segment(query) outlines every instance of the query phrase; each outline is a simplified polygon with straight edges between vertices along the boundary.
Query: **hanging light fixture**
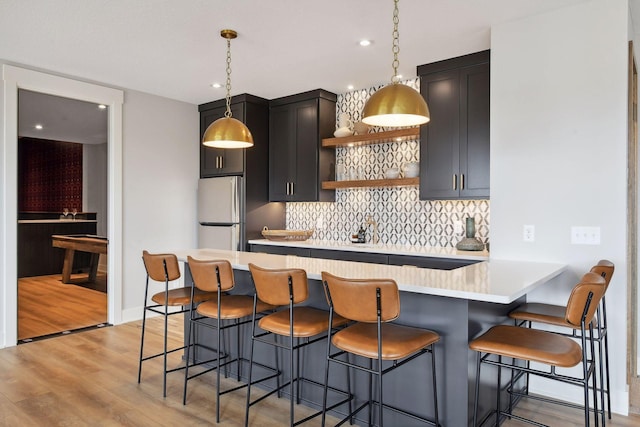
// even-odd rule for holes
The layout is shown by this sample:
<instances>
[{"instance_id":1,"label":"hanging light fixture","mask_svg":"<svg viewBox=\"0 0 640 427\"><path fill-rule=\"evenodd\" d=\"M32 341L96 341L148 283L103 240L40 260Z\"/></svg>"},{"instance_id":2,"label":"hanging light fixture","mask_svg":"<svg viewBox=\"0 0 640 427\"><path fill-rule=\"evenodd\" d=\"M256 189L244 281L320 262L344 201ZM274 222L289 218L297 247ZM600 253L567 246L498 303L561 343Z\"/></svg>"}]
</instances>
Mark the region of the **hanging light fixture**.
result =
<instances>
[{"instance_id":1,"label":"hanging light fixture","mask_svg":"<svg viewBox=\"0 0 640 427\"><path fill-rule=\"evenodd\" d=\"M231 40L237 38L237 32L233 30L225 29L221 31L220 35L227 40L227 47L226 72L227 76L226 83L226 110L224 116L210 124L206 130L203 137L202 142L205 146L229 149L250 147L254 145L253 138L248 128L240 121L232 117L232 114L230 106L231 102Z\"/></svg>"},{"instance_id":2,"label":"hanging light fixture","mask_svg":"<svg viewBox=\"0 0 640 427\"><path fill-rule=\"evenodd\" d=\"M398 26L399 22L398 9L398 0L394 0L393 29L393 43L392 50L394 59L392 63L393 73L391 84L384 87L372 95L365 104L362 115L362 121L367 124L375 126L390 127L416 126L429 122L430 118L429 109L422 95L411 87L399 83L398 71L399 63L398 57L399 49L399 37Z\"/></svg>"}]
</instances>

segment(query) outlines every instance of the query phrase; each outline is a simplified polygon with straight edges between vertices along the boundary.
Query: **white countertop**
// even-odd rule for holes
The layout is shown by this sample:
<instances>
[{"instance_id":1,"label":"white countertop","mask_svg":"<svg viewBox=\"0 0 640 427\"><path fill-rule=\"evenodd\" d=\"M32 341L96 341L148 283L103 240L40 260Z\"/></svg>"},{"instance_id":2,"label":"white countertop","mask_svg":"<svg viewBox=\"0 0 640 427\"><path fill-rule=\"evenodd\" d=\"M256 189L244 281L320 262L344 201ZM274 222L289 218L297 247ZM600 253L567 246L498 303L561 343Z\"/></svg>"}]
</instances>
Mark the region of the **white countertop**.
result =
<instances>
[{"instance_id":1,"label":"white countertop","mask_svg":"<svg viewBox=\"0 0 640 427\"><path fill-rule=\"evenodd\" d=\"M464 299L507 304L516 300L564 271L568 266L561 264L498 260L493 259L452 270L427 269L409 266L397 266L280 255L207 249L174 251L180 261L186 261L188 254L197 259L227 259L237 270L248 270L248 264L252 263L265 268L300 268L305 269L310 279L321 280L321 272L326 271L338 276L350 278L390 278L395 280L402 291Z\"/></svg>"},{"instance_id":2,"label":"white countertop","mask_svg":"<svg viewBox=\"0 0 640 427\"><path fill-rule=\"evenodd\" d=\"M480 260L489 260L489 253L486 251L460 251L453 247L437 247L429 246L407 245L374 244L368 243L362 244L337 241L314 240L298 241L289 240L285 241L273 241L265 239L248 240L248 244L253 244L292 247L314 249L347 251L414 256L457 259Z\"/></svg>"}]
</instances>

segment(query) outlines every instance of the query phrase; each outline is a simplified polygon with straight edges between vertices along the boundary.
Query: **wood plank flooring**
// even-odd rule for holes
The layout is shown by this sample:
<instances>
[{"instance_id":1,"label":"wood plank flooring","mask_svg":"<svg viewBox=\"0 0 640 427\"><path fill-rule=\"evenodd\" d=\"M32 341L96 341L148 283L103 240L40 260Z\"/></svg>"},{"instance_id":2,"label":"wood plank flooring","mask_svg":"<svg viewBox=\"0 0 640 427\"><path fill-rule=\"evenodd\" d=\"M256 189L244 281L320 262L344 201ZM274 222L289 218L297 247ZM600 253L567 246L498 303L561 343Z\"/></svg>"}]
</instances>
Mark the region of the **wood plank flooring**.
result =
<instances>
[{"instance_id":1,"label":"wood plank flooring","mask_svg":"<svg viewBox=\"0 0 640 427\"><path fill-rule=\"evenodd\" d=\"M107 293L72 284L63 284L58 275L22 278L18 280L18 339L22 340L95 325L107 322ZM106 277L102 274L96 282L106 282Z\"/></svg>"},{"instance_id":2,"label":"wood plank flooring","mask_svg":"<svg viewBox=\"0 0 640 427\"><path fill-rule=\"evenodd\" d=\"M178 425L193 426L215 425L215 375L204 375L189 382L188 405L182 406L183 370L168 375L167 399L162 398L162 360L158 359L144 363L142 384L137 384L137 371L141 322L133 322L115 327L109 327L38 341L0 350L0 426L174 426ZM272 397L251 408L250 425L264 427L288 425L288 400ZM221 396L221 426L244 426L244 411L246 388ZM156 317L148 321L146 341L149 351L158 350L162 345L162 317ZM181 344L182 315L174 315L169 320L174 337L168 345ZM169 367L182 365L181 356L176 352L170 358ZM295 415L301 417L312 412L303 405L297 405ZM223 387L238 384L233 379L223 381ZM320 425L319 418L306 424L312 426ZM261 393L257 388L251 391L257 398Z\"/></svg>"},{"instance_id":3,"label":"wood plank flooring","mask_svg":"<svg viewBox=\"0 0 640 427\"><path fill-rule=\"evenodd\" d=\"M101 328L34 342L0 350L0 426L194 426L215 425L215 377L211 373L190 381L187 406L182 405L183 372L179 371L168 375L167 399L162 398L161 360L145 362L142 383L137 385L137 369L141 322L132 322L118 326ZM554 426L583 426L581 411L525 400L519 404L520 414L534 413L539 420ZM251 409L250 426L272 427L288 425L288 400L272 396ZM243 426L246 388L221 396L221 426ZM149 320L147 334L149 352L162 347L162 318L157 317ZM170 345L180 345L182 335L182 317L178 314L169 319L171 334ZM640 425L640 417L623 417L615 415L608 427L628 427ZM177 351L170 358L169 367L175 367L183 364ZM310 412L302 405L297 405L297 416L302 416ZM525 424L508 420L502 426L517 427ZM223 388L237 384L233 379L223 381ZM318 418L305 425L316 426L321 425ZM337 420L330 418L327 425L334 425Z\"/></svg>"}]
</instances>

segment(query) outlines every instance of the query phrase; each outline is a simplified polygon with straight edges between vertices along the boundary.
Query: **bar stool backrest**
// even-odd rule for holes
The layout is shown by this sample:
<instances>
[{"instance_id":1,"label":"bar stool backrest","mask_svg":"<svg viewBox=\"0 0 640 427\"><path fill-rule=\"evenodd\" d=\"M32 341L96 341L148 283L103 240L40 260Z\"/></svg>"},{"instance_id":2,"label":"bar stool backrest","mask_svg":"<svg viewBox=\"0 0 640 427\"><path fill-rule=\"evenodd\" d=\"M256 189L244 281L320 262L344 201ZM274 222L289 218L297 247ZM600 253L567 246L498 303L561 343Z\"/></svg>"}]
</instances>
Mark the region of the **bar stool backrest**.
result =
<instances>
[{"instance_id":1,"label":"bar stool backrest","mask_svg":"<svg viewBox=\"0 0 640 427\"><path fill-rule=\"evenodd\" d=\"M601 276L593 272L589 272L584 275L581 280L573 289L569 298L566 310L566 320L573 325L580 327L584 316L585 325L590 323L605 292L606 288L606 280ZM588 300L590 294L592 299L589 303L588 310L585 317L584 314Z\"/></svg>"},{"instance_id":2,"label":"bar stool backrest","mask_svg":"<svg viewBox=\"0 0 640 427\"><path fill-rule=\"evenodd\" d=\"M600 260L596 266L592 267L590 271L597 274L602 276L606 280L605 292L609 285L614 271L614 264L607 260Z\"/></svg>"},{"instance_id":3,"label":"bar stool backrest","mask_svg":"<svg viewBox=\"0 0 640 427\"><path fill-rule=\"evenodd\" d=\"M294 304L304 302L308 297L308 287L306 270L300 269L265 269L250 263L248 265L253 279L258 298L262 301L268 304L277 306L288 305L290 302L290 296L289 281L291 280Z\"/></svg>"},{"instance_id":4,"label":"bar stool backrest","mask_svg":"<svg viewBox=\"0 0 640 427\"><path fill-rule=\"evenodd\" d=\"M177 280L181 276L177 258L174 254L151 254L145 250L143 252L143 262L148 276L155 281L160 282Z\"/></svg>"},{"instance_id":5,"label":"bar stool backrest","mask_svg":"<svg viewBox=\"0 0 640 427\"><path fill-rule=\"evenodd\" d=\"M329 294L327 297L335 312L340 315L350 320L369 323L377 322L377 289L380 289L381 321L386 322L394 320L400 315L400 300L398 287L395 281L391 279L349 279L338 277L326 272L322 272L322 279L326 283Z\"/></svg>"},{"instance_id":6,"label":"bar stool backrest","mask_svg":"<svg viewBox=\"0 0 640 427\"><path fill-rule=\"evenodd\" d=\"M188 256L188 262L194 284L199 289L208 292L218 292L218 284L220 284L220 290L224 292L233 289L235 285L233 270L231 264L226 260L198 260Z\"/></svg>"}]
</instances>

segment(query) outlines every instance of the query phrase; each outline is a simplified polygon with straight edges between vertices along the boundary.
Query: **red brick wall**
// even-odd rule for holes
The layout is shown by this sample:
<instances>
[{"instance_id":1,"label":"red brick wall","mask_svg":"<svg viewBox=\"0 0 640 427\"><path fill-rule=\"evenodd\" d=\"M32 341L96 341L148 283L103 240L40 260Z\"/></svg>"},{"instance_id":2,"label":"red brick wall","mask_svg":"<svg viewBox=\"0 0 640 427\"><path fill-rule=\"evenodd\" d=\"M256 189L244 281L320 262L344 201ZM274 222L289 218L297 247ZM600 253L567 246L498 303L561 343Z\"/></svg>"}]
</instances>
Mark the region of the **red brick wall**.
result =
<instances>
[{"instance_id":1,"label":"red brick wall","mask_svg":"<svg viewBox=\"0 0 640 427\"><path fill-rule=\"evenodd\" d=\"M83 164L82 144L27 138L20 138L18 145L18 212L61 212L65 208L82 210Z\"/></svg>"}]
</instances>

